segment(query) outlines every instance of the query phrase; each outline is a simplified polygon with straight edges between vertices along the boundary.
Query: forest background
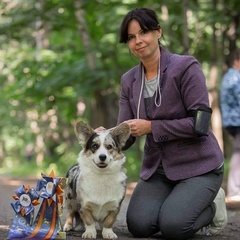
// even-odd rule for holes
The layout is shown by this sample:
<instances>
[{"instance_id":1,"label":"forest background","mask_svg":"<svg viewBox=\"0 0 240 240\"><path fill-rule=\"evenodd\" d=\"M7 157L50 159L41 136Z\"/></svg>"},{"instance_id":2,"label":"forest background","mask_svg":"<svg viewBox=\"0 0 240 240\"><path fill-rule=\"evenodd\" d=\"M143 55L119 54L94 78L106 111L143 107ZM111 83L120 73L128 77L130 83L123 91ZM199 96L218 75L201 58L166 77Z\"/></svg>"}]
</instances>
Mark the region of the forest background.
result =
<instances>
[{"instance_id":1,"label":"forest background","mask_svg":"<svg viewBox=\"0 0 240 240\"><path fill-rule=\"evenodd\" d=\"M119 43L119 29L123 16L131 9L144 6L154 9L158 14L164 36L163 46L173 52L180 54L190 54L197 58L203 68L209 92L210 102L213 109L212 122L212 128L224 153L227 163L232 150L231 140L222 128L219 104L219 90L223 73L227 70L230 57L235 48L240 47L240 7L239 0L133 0L27 0L0 0L0 81L2 88L0 96L0 174L24 175L37 176L42 172L48 174L52 169L59 175L64 176L67 169L75 163L80 147L76 139L73 129L74 123L80 119L87 122L93 127L104 126L108 128L116 126L121 75L132 67L138 64L138 60L130 53L127 46ZM138 178L144 141L141 137L134 146L126 152L127 160L125 165L129 181L134 181Z\"/></svg>"}]
</instances>

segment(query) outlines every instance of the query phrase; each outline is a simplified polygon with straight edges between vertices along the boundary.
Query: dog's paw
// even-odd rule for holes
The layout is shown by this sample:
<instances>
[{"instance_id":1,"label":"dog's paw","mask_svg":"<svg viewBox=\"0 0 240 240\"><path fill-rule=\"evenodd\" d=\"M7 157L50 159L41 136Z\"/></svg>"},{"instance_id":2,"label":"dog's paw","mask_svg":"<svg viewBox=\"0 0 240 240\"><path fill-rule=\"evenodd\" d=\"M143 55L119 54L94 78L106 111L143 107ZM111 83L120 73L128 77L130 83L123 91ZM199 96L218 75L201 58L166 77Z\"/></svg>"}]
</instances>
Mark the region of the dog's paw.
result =
<instances>
[{"instance_id":1,"label":"dog's paw","mask_svg":"<svg viewBox=\"0 0 240 240\"><path fill-rule=\"evenodd\" d=\"M86 231L82 234L82 238L85 239L96 239L97 231L96 233L96 229L95 231Z\"/></svg>"},{"instance_id":2,"label":"dog's paw","mask_svg":"<svg viewBox=\"0 0 240 240\"><path fill-rule=\"evenodd\" d=\"M65 223L64 228L63 226L63 231L68 232L66 231L71 231L73 228L74 227L70 224Z\"/></svg>"},{"instance_id":3,"label":"dog's paw","mask_svg":"<svg viewBox=\"0 0 240 240\"><path fill-rule=\"evenodd\" d=\"M112 228L103 228L102 235L104 239L117 239L117 235L113 232Z\"/></svg>"}]
</instances>

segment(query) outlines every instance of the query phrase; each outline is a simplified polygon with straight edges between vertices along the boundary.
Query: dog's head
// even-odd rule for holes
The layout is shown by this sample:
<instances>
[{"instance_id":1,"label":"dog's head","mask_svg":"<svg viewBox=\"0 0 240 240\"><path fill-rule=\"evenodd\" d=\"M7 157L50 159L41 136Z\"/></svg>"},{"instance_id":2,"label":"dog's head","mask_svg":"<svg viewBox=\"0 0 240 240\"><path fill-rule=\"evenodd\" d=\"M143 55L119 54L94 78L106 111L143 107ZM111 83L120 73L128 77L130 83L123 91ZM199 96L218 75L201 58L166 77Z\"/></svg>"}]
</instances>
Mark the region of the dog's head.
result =
<instances>
[{"instance_id":1,"label":"dog's head","mask_svg":"<svg viewBox=\"0 0 240 240\"><path fill-rule=\"evenodd\" d=\"M116 166L120 166L125 162L125 158L121 150L125 144L130 135L130 126L126 123L122 123L114 128L100 132L95 132L93 128L92 128L87 124L81 121L76 123L75 129L75 133L78 140L83 149L81 152L81 155L84 156L84 164L94 164L97 168L101 170Z\"/></svg>"}]
</instances>

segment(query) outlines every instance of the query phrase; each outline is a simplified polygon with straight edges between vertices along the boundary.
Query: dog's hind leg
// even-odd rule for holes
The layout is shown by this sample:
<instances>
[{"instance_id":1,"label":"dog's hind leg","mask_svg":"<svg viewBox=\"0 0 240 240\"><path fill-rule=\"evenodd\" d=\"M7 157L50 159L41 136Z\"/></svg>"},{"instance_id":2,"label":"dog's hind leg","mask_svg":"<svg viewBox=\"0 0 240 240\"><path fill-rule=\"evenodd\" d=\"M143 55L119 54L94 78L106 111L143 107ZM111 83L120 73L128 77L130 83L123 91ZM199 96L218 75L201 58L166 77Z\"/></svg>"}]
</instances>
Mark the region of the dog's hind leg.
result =
<instances>
[{"instance_id":1,"label":"dog's hind leg","mask_svg":"<svg viewBox=\"0 0 240 240\"><path fill-rule=\"evenodd\" d=\"M84 224L81 218L79 213L77 211L75 214L75 226L74 230L77 231L85 230L84 229Z\"/></svg>"},{"instance_id":2,"label":"dog's hind leg","mask_svg":"<svg viewBox=\"0 0 240 240\"><path fill-rule=\"evenodd\" d=\"M67 212L66 220L63 228L64 231L69 231L73 229L73 220L75 215L74 212Z\"/></svg>"}]
</instances>

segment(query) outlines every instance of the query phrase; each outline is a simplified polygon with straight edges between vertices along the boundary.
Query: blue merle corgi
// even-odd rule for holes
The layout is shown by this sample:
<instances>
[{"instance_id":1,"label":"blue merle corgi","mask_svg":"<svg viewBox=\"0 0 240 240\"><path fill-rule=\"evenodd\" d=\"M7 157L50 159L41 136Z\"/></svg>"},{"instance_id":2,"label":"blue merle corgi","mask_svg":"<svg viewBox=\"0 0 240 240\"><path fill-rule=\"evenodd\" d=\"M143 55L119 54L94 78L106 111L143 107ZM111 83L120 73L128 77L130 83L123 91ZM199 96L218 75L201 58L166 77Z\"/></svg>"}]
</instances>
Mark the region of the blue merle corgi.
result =
<instances>
[{"instance_id":1,"label":"blue merle corgi","mask_svg":"<svg viewBox=\"0 0 240 240\"><path fill-rule=\"evenodd\" d=\"M116 239L117 235L113 232L112 228L119 212L121 203L125 195L126 186L125 188L126 175L122 168L125 161L125 156L122 151L122 149L130 135L130 128L127 123L123 123L111 129L101 131L97 132L84 122L80 121L75 125L75 134L82 148L78 157L78 163L69 169L67 173L69 184L65 189L65 204L67 213L66 217L66 221L64 225L64 231L79 230L84 227L82 238L86 238L93 239L97 237L96 222L102 227L102 237L105 239Z\"/></svg>"}]
</instances>

